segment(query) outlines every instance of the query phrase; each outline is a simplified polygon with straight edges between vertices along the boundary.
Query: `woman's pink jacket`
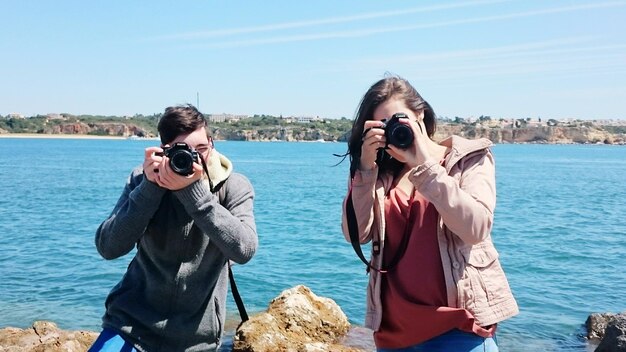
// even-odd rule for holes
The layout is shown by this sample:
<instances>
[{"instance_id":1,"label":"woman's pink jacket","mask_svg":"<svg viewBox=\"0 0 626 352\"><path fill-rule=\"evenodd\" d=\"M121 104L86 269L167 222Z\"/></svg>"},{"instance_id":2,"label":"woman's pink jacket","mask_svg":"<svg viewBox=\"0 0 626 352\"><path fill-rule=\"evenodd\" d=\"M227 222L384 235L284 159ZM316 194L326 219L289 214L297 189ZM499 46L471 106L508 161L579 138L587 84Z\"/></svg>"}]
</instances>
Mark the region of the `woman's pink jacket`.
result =
<instances>
[{"instance_id":1,"label":"woman's pink jacket","mask_svg":"<svg viewBox=\"0 0 626 352\"><path fill-rule=\"evenodd\" d=\"M495 169L493 156L489 148L493 144L487 139L469 140L455 135L439 143L450 148L443 167L438 161L429 161L411 170L409 176L417 191L435 206L439 214L437 235L446 285L448 307L467 309L475 318L479 326L488 326L518 314L518 308L498 259L498 253L493 245L491 237L496 199ZM385 242L384 200L393 180L391 175L378 175L378 168L368 171L357 171L350 181L350 188L359 231L360 243L378 242L379 249L375 254L372 250L372 264L380 269ZM367 293L367 306L365 326L375 331L379 328L382 317L381 288L381 274L371 269ZM342 226L345 237L350 241L347 223L345 201L343 209Z\"/></svg>"}]
</instances>

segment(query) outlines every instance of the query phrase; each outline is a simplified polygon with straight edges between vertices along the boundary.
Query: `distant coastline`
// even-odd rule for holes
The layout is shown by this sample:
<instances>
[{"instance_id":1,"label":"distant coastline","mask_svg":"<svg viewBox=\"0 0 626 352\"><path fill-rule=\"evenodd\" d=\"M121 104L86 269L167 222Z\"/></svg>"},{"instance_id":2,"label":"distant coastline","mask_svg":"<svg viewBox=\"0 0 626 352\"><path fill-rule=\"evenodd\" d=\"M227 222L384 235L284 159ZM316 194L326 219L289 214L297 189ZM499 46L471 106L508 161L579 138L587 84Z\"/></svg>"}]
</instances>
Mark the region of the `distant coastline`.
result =
<instances>
[{"instance_id":1,"label":"distant coastline","mask_svg":"<svg viewBox=\"0 0 626 352\"><path fill-rule=\"evenodd\" d=\"M439 121L433 140L440 141L452 135L461 136L470 139L486 138L497 144L599 144L626 145L626 125L603 125L586 122L553 125L525 123L509 124L502 121L487 120L470 124ZM245 124L239 123L209 123L209 129L215 141L303 142L347 142L350 136L351 122L347 119L335 121L304 123L285 123L260 119L251 119ZM83 122L51 121L23 119L2 121L5 128L0 128L0 138L50 138L158 140L154 127L147 128L147 121L131 121Z\"/></svg>"},{"instance_id":2,"label":"distant coastline","mask_svg":"<svg viewBox=\"0 0 626 352\"><path fill-rule=\"evenodd\" d=\"M104 136L96 135L74 134L49 134L27 133L0 133L0 138L12 138L29 139L27 138L36 139L100 139L121 140L128 139L128 137L120 136Z\"/></svg>"},{"instance_id":3,"label":"distant coastline","mask_svg":"<svg viewBox=\"0 0 626 352\"><path fill-rule=\"evenodd\" d=\"M451 135L458 135L469 139L486 138L490 140L495 144L553 144L626 145L626 135L622 133L612 133L604 130L573 127L527 128L519 128L515 129L507 128L488 129L482 128L468 128L468 126L462 126L439 125L433 140L439 141ZM348 137L347 132L339 137L325 135L320 131L299 135L286 134L284 129L271 132L266 130L262 132L251 130L240 131L227 134L219 130L213 131L213 138L217 141L282 142L346 142ZM0 138L7 139L11 138L24 139L61 139L126 140L150 140L159 141L158 137L153 136L141 137L134 135L101 135L78 133L14 133L4 131L0 133Z\"/></svg>"}]
</instances>

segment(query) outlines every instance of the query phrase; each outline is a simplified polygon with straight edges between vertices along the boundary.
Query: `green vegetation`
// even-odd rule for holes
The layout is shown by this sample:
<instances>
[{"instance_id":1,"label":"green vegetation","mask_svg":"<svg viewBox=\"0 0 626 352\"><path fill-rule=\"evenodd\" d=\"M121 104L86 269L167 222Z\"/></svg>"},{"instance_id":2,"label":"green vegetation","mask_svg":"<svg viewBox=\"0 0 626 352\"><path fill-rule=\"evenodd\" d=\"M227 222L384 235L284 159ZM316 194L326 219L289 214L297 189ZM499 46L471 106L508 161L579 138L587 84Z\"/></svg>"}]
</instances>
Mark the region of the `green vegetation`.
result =
<instances>
[{"instance_id":1,"label":"green vegetation","mask_svg":"<svg viewBox=\"0 0 626 352\"><path fill-rule=\"evenodd\" d=\"M136 130L142 131L144 136L157 136L157 124L161 114L129 116L125 117L111 116L73 115L64 113L54 117L39 115L27 118L4 118L0 116L0 129L10 133L35 133L39 134L60 133L69 129L75 131L70 125L80 124L80 129L83 133L93 135L112 135L111 129L106 129L108 125L122 125L134 126ZM330 140L339 140L352 128L352 121L346 118L321 120L308 123L291 122L291 120L269 115L256 115L252 117L230 122L209 122L210 128L214 131L219 130L221 136L233 136L242 131L255 131L260 139L271 138L281 131L290 131L289 135L302 136L301 139L314 138L307 136L324 136L315 138L322 138ZM68 133L80 133L78 132L64 132Z\"/></svg>"},{"instance_id":2,"label":"green vegetation","mask_svg":"<svg viewBox=\"0 0 626 352\"><path fill-rule=\"evenodd\" d=\"M136 115L132 117L103 116L85 115L75 115L64 113L54 118L42 115L38 115L28 118L0 118L0 128L12 133L51 133L55 127L80 123L88 125L107 124L105 123L135 125L141 129L156 135L156 127L158 119L161 115L157 114L147 116L141 115ZM105 133L99 130L95 130L87 133L96 135Z\"/></svg>"},{"instance_id":3,"label":"green vegetation","mask_svg":"<svg viewBox=\"0 0 626 352\"><path fill-rule=\"evenodd\" d=\"M601 125L595 121L582 120L560 121L549 119L542 123L528 119L494 119L489 116L481 116L470 122L459 117L451 118L441 118L438 122L439 139L451 134L474 138L484 137L499 142L559 142L624 144L626 137L626 126L621 124L611 125ZM0 115L0 133L69 134L87 134L91 135L157 137L157 124L161 114L128 116L124 117L111 116L75 115L65 114L47 116L39 115L27 118L7 118ZM297 122L293 119L279 117L268 115L256 115L252 117L224 122L208 122L214 138L221 140L260 140L313 141L317 140L334 141L346 141L352 127L353 121L344 117L340 119L320 119L310 122Z\"/></svg>"},{"instance_id":4,"label":"green vegetation","mask_svg":"<svg viewBox=\"0 0 626 352\"><path fill-rule=\"evenodd\" d=\"M608 132L615 134L626 134L626 126L604 126L604 129Z\"/></svg>"}]
</instances>

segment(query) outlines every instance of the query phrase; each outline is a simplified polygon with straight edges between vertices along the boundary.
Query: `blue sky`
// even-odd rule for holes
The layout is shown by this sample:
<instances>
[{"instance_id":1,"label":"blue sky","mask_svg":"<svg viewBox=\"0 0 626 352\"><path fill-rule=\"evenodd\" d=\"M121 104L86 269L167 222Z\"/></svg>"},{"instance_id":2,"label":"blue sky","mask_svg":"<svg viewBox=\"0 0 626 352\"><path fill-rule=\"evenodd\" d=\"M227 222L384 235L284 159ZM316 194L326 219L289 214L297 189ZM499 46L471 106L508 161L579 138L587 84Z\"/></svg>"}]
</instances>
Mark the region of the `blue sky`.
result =
<instances>
[{"instance_id":1,"label":"blue sky","mask_svg":"<svg viewBox=\"0 0 626 352\"><path fill-rule=\"evenodd\" d=\"M195 103L198 93L200 109L206 113L297 115L353 118L358 102L369 86L389 72L406 77L441 116L470 116L605 119L626 118L626 1L364 1L360 0L308 1L42 1L0 1L2 28L0 32L0 113L44 114L53 113L124 115L157 113L172 104Z\"/></svg>"}]
</instances>

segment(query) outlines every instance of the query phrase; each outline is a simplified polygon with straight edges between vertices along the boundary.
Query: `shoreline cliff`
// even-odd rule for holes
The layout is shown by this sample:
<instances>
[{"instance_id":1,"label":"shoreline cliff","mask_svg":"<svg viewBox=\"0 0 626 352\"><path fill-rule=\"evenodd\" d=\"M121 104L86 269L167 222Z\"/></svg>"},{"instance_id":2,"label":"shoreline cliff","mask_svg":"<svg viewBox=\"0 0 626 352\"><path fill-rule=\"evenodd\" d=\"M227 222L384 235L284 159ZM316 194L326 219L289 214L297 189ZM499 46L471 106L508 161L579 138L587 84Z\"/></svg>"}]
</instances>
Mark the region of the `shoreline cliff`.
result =
<instances>
[{"instance_id":1,"label":"shoreline cliff","mask_svg":"<svg viewBox=\"0 0 626 352\"><path fill-rule=\"evenodd\" d=\"M523 144L527 143L544 144L597 144L626 145L626 133L611 132L600 127L590 127L586 126L572 127L550 126L514 128L510 127L500 128L491 128L462 125L440 124L434 136L434 140L441 140L451 135L458 135L471 139L486 138L497 144ZM314 127L299 126L295 128L282 127L255 129L240 129L217 127L210 128L215 140L238 141L262 141L266 142L281 141L291 142L296 141L303 141L346 142L349 137L349 132L332 131ZM54 128L35 131L19 132L18 133L0 129L0 137L59 138L63 137L82 138L157 138L154 134L136 125L120 123L99 123L93 124L73 123L66 125L59 125Z\"/></svg>"}]
</instances>

